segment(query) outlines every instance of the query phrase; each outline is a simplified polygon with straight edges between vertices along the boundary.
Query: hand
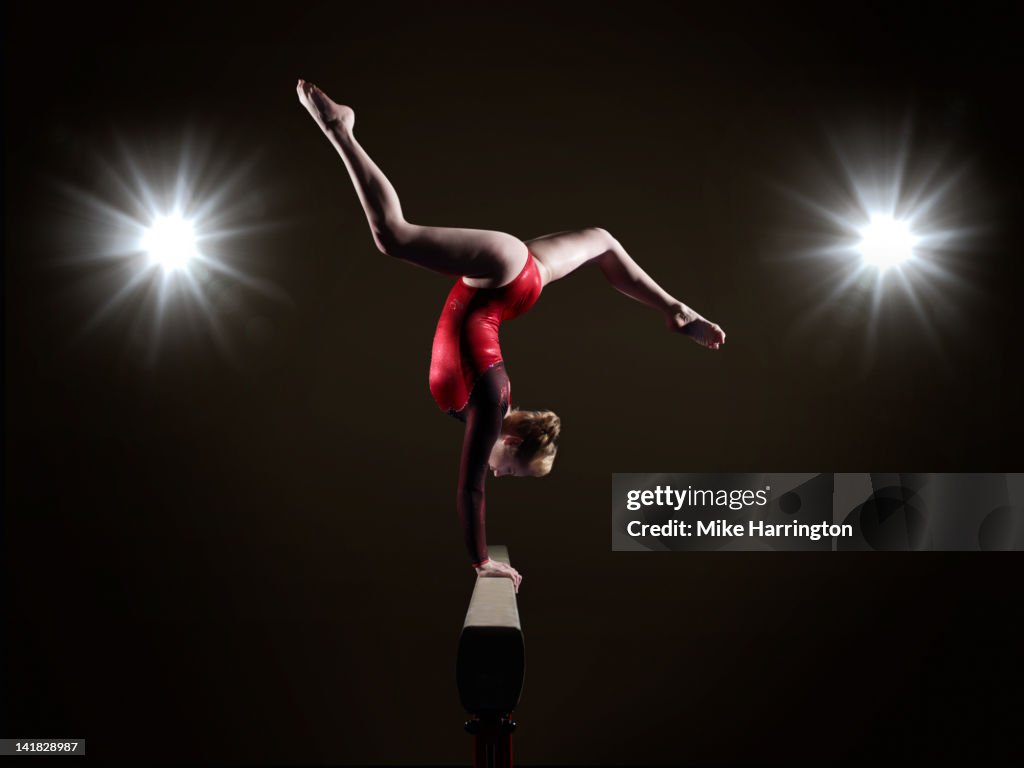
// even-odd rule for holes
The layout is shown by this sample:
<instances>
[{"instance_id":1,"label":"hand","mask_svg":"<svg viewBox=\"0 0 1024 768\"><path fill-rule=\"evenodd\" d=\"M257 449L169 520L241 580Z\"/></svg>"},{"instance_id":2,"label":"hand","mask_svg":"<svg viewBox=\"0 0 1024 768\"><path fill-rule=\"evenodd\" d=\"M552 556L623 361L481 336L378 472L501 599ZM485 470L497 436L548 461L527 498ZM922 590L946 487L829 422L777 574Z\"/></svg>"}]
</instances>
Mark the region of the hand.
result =
<instances>
[{"instance_id":1,"label":"hand","mask_svg":"<svg viewBox=\"0 0 1024 768\"><path fill-rule=\"evenodd\" d=\"M717 350L725 343L726 335L722 328L716 324L707 320L684 305L678 304L670 308L666 314L666 326L671 330L688 336L701 345L710 349Z\"/></svg>"},{"instance_id":2,"label":"hand","mask_svg":"<svg viewBox=\"0 0 1024 768\"><path fill-rule=\"evenodd\" d=\"M484 577L503 577L511 579L516 593L518 593L522 577L517 570L509 565L493 560L489 560L476 568L477 576Z\"/></svg>"}]
</instances>

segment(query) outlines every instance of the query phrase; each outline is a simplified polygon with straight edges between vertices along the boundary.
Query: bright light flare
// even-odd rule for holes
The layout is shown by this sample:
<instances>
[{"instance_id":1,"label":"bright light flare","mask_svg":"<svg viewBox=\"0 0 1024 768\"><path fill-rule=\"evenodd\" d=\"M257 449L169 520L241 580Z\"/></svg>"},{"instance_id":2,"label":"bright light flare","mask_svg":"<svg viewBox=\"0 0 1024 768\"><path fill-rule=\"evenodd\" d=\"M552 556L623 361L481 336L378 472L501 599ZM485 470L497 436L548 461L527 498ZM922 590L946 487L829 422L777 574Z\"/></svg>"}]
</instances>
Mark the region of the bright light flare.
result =
<instances>
[{"instance_id":1,"label":"bright light flare","mask_svg":"<svg viewBox=\"0 0 1024 768\"><path fill-rule=\"evenodd\" d=\"M192 222L186 219L178 212L167 215L158 215L141 238L140 246L148 255L151 263L159 266L167 273L186 269L188 265L198 254L195 230Z\"/></svg>"},{"instance_id":2,"label":"bright light flare","mask_svg":"<svg viewBox=\"0 0 1024 768\"><path fill-rule=\"evenodd\" d=\"M861 239L857 247L865 265L872 266L883 271L907 262L913 258L915 247L920 239L912 232L908 222L885 215L876 215L871 217L870 222L859 231Z\"/></svg>"},{"instance_id":3,"label":"bright light flare","mask_svg":"<svg viewBox=\"0 0 1024 768\"><path fill-rule=\"evenodd\" d=\"M54 247L66 253L66 265L91 268L80 273L81 287L88 292L93 315L78 326L80 335L95 329L101 321L117 319L121 327L129 330L128 342L146 364L155 363L166 331L180 339L197 333L198 340L211 340L230 358L233 338L264 338L249 329L267 325L257 298L287 300L286 295L273 284L244 270L241 261L252 249L252 236L280 225L268 218L264 188L253 181L254 159L245 160L217 150L216 144L187 132L171 145L147 144L145 151L133 151L122 141L117 141L118 155L111 159L97 154L82 186L59 182L67 213Z\"/></svg>"},{"instance_id":4,"label":"bright light flare","mask_svg":"<svg viewBox=\"0 0 1024 768\"><path fill-rule=\"evenodd\" d=\"M782 193L797 203L789 230L777 232L780 260L794 261L794 289L806 307L793 333L814 340L819 361L834 361L844 353L833 334L821 333L827 319L841 328L858 328L863 334L865 364L875 361L876 344L887 338L906 339L905 321L915 316L922 334L942 356L964 315L955 311L962 302L983 300L971 278L976 254L987 228L976 220L982 215L986 197L967 159L959 159L957 149L940 143L914 147L912 122L909 118L901 124L854 124L826 137L832 154L811 154L802 165L800 187L780 185Z\"/></svg>"}]
</instances>

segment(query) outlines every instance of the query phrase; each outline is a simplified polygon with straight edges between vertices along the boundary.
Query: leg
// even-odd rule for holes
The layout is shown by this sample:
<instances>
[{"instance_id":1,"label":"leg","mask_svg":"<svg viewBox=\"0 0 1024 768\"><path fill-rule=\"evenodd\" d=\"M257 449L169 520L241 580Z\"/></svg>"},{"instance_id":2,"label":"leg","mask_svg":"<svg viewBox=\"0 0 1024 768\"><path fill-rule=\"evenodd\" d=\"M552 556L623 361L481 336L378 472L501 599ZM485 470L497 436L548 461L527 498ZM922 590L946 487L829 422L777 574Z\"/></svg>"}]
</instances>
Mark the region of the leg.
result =
<instances>
[{"instance_id":1,"label":"leg","mask_svg":"<svg viewBox=\"0 0 1024 768\"><path fill-rule=\"evenodd\" d=\"M525 264L526 249L521 241L509 234L484 230L421 226L405 221L396 190L354 137L354 112L349 107L337 104L313 84L299 80L297 88L300 101L308 110L344 161L365 213L375 242L381 252L442 274L467 276L476 280L476 287L497 287L513 279Z\"/></svg>"},{"instance_id":2,"label":"leg","mask_svg":"<svg viewBox=\"0 0 1024 768\"><path fill-rule=\"evenodd\" d=\"M725 334L719 326L707 320L662 289L629 255L617 240L602 228L589 228L582 230L557 233L527 241L528 248L543 265L547 284L561 278L583 265L592 261L596 262L609 283L622 293L661 312L669 329L688 335L700 344L716 350L725 342Z\"/></svg>"}]
</instances>

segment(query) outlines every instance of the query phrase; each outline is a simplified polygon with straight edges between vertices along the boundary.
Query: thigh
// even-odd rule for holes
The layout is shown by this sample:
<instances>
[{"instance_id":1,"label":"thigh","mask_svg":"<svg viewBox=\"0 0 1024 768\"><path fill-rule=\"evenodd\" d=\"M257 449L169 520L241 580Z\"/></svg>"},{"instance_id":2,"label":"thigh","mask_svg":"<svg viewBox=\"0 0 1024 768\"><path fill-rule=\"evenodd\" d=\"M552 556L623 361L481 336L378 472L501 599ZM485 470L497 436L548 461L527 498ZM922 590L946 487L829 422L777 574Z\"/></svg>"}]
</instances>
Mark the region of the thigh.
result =
<instances>
[{"instance_id":1,"label":"thigh","mask_svg":"<svg viewBox=\"0 0 1024 768\"><path fill-rule=\"evenodd\" d=\"M527 248L521 240L507 233L489 230L424 226L408 224L401 233L397 256L420 266L450 275L460 275L468 278L471 285L482 288L498 287L514 279L523 268L527 257Z\"/></svg>"},{"instance_id":2,"label":"thigh","mask_svg":"<svg viewBox=\"0 0 1024 768\"><path fill-rule=\"evenodd\" d=\"M549 274L547 283L561 278L610 249L611 245L610 237L605 230L597 228L578 230L554 233L526 241L528 249L546 267Z\"/></svg>"}]
</instances>

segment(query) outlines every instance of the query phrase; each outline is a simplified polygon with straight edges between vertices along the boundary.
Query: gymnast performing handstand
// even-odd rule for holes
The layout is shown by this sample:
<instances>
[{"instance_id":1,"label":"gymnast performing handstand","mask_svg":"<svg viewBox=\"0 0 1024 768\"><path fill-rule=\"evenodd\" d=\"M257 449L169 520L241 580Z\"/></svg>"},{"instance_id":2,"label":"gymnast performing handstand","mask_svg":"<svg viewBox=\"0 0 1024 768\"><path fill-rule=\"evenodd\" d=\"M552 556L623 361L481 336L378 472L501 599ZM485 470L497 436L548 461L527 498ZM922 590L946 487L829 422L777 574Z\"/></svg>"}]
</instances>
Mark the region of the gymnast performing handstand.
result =
<instances>
[{"instance_id":1,"label":"gymnast performing handstand","mask_svg":"<svg viewBox=\"0 0 1024 768\"><path fill-rule=\"evenodd\" d=\"M708 349L719 349L727 338L722 329L667 293L637 265L614 237L600 227L556 233L525 241L503 232L416 225L405 220L396 190L354 137L355 116L352 108L335 103L315 85L300 79L296 85L299 99L344 161L369 223L373 239L382 253L457 279L448 296L434 335L429 382L431 393L440 408L465 423L456 505L471 561L478 575L511 578L517 592L523 577L511 566L489 559L486 547L484 489L486 475L542 476L551 471L561 424L554 412L521 410L511 407L510 385L498 341L499 323L522 315L534 304L545 286L587 263L596 263L613 288L661 312L669 329L687 336Z\"/></svg>"}]
</instances>

